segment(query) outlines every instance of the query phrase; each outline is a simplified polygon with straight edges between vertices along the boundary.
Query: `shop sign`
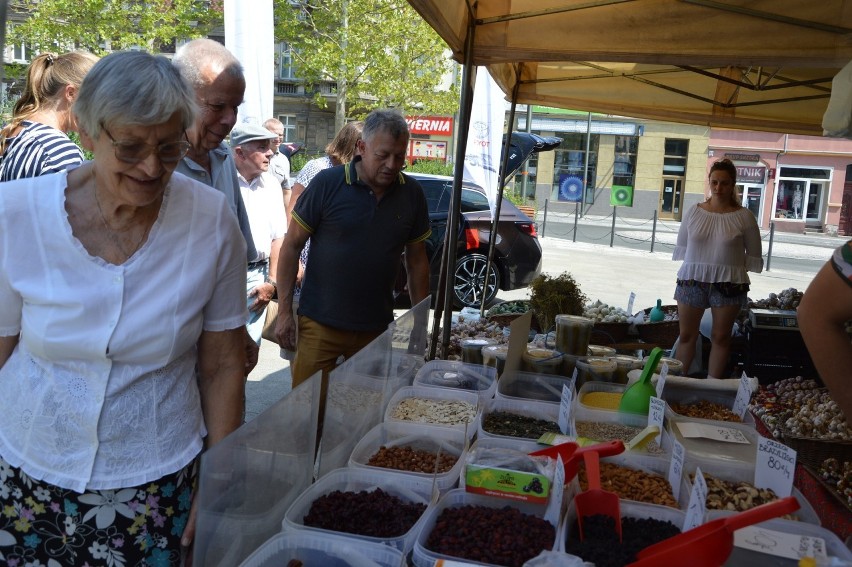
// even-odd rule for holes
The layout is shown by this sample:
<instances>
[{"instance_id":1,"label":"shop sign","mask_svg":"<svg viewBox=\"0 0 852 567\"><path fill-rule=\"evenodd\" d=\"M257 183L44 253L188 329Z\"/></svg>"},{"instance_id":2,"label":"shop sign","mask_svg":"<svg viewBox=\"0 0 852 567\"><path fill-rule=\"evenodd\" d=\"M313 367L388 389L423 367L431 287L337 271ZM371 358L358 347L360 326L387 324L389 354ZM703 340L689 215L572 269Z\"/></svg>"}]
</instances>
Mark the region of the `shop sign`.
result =
<instances>
[{"instance_id":1,"label":"shop sign","mask_svg":"<svg viewBox=\"0 0 852 567\"><path fill-rule=\"evenodd\" d=\"M425 134L434 135L451 136L453 132L453 117L443 117L427 116L425 117L406 117L410 133L413 134Z\"/></svg>"},{"instance_id":2,"label":"shop sign","mask_svg":"<svg viewBox=\"0 0 852 567\"><path fill-rule=\"evenodd\" d=\"M756 162L760 161L760 155L758 154L727 153L723 156L733 161L747 161Z\"/></svg>"},{"instance_id":3,"label":"shop sign","mask_svg":"<svg viewBox=\"0 0 852 567\"><path fill-rule=\"evenodd\" d=\"M762 166L736 166L737 174L737 182L741 183L745 182L750 183L756 183L760 184L764 183L766 171L766 167Z\"/></svg>"}]
</instances>

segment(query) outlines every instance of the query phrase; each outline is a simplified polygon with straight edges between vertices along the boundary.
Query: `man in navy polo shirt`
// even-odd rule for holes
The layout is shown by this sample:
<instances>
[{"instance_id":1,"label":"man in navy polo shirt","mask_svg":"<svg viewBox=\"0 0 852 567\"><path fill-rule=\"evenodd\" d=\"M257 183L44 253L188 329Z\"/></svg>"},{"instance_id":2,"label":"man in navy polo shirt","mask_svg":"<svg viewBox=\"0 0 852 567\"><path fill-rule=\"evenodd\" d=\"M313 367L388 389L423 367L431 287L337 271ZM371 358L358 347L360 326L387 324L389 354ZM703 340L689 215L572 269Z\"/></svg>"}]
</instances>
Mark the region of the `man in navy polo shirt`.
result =
<instances>
[{"instance_id":1,"label":"man in navy polo shirt","mask_svg":"<svg viewBox=\"0 0 852 567\"><path fill-rule=\"evenodd\" d=\"M410 299L414 306L429 294L429 267L424 243L431 233L426 203L422 189L416 181L401 173L405 162L409 137L408 127L401 113L391 110L375 110L366 118L354 161L319 172L295 205L292 221L282 246L278 270L279 314L276 331L281 347L294 349L296 325L292 310L283 307L291 305L300 251L310 236L311 245L298 308L298 346L292 369L293 388L319 370L323 370L323 399L326 389L328 372L332 370L340 357L349 358L383 332L393 319L393 292L400 256L404 250Z\"/></svg>"}]
</instances>

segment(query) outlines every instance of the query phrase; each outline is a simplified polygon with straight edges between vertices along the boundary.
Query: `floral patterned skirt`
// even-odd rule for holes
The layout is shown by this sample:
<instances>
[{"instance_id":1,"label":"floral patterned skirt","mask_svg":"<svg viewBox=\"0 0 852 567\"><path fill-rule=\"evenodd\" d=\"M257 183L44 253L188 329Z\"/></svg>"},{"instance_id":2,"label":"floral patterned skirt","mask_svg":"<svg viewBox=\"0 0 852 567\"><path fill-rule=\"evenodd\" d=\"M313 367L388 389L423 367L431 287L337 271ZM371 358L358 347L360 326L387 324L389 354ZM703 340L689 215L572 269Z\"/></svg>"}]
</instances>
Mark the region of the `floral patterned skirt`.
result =
<instances>
[{"instance_id":1,"label":"floral patterned skirt","mask_svg":"<svg viewBox=\"0 0 852 567\"><path fill-rule=\"evenodd\" d=\"M12 567L106 566L111 567L178 566L181 558L180 539L187 522L197 473L197 459L179 471L142 486L124 489L87 491L82 494L33 479L0 458L0 563Z\"/></svg>"}]
</instances>

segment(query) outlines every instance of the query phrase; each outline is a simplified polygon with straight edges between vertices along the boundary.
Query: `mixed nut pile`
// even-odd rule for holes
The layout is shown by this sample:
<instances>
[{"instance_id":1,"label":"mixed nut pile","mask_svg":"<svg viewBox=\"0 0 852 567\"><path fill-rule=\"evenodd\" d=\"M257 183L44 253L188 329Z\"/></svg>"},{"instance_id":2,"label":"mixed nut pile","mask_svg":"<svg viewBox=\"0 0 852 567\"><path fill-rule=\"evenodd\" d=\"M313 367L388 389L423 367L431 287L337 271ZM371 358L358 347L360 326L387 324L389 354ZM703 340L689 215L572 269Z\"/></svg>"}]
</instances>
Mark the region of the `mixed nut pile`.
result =
<instances>
[{"instance_id":1,"label":"mixed nut pile","mask_svg":"<svg viewBox=\"0 0 852 567\"><path fill-rule=\"evenodd\" d=\"M674 497L671 486L667 479L660 475L617 465L612 463L602 462L600 466L600 473L601 489L616 493L621 498L678 508L678 504ZM588 485L585 468L581 466L578 476L581 489L585 491Z\"/></svg>"},{"instance_id":2,"label":"mixed nut pile","mask_svg":"<svg viewBox=\"0 0 852 567\"><path fill-rule=\"evenodd\" d=\"M676 413L683 416L695 418L724 421L733 422L742 422L741 418L730 409L724 405L704 400L693 403L670 403L671 410Z\"/></svg>"},{"instance_id":3,"label":"mixed nut pile","mask_svg":"<svg viewBox=\"0 0 852 567\"><path fill-rule=\"evenodd\" d=\"M740 512L779 499L772 489L759 489L747 482L731 482L720 479L704 472L703 475L707 484L708 492L706 506L708 510L727 510ZM694 474L690 474L690 480L694 482Z\"/></svg>"}]
</instances>

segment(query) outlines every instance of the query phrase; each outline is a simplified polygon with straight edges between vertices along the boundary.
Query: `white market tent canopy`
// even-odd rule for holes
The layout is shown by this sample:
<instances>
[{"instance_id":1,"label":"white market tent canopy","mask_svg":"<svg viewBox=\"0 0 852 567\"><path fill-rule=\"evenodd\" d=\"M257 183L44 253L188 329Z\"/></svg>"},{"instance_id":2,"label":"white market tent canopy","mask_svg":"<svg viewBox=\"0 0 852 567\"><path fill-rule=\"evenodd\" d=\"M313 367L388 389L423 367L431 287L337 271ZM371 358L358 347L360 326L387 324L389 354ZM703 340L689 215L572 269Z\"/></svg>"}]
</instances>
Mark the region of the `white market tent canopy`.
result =
<instances>
[{"instance_id":1,"label":"white market tent canopy","mask_svg":"<svg viewBox=\"0 0 852 567\"><path fill-rule=\"evenodd\" d=\"M458 61L486 67L505 93L516 102L651 119L730 128L822 135L821 121L829 100L832 78L852 57L852 2L841 0L589 0L408 0L445 41Z\"/></svg>"}]
</instances>

